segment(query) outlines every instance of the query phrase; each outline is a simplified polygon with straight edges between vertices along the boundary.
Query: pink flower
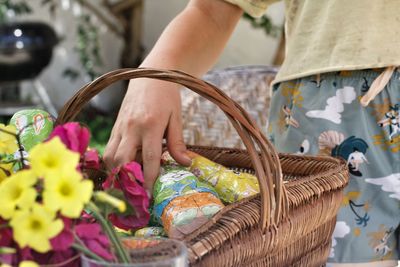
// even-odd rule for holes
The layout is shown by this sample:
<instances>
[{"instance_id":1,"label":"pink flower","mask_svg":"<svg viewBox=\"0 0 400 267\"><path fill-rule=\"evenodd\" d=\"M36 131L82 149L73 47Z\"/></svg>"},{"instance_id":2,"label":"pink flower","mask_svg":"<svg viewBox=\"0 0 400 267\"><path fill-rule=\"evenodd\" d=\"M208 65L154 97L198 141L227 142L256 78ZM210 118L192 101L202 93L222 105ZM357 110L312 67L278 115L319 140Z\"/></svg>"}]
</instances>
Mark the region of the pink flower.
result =
<instances>
[{"instance_id":1,"label":"pink flower","mask_svg":"<svg viewBox=\"0 0 400 267\"><path fill-rule=\"evenodd\" d=\"M32 260L36 262L41 265L56 265L60 264L60 266L77 267L81 266L80 263L80 259L79 255L74 249L70 248L69 249L60 251L51 251L47 253L43 254L37 252L32 250L31 253L31 257L26 257L22 259L27 260Z\"/></svg>"},{"instance_id":2,"label":"pink flower","mask_svg":"<svg viewBox=\"0 0 400 267\"><path fill-rule=\"evenodd\" d=\"M11 228L7 227L5 227L0 230L0 247L15 247L15 243L13 243L12 232ZM16 255L14 254L0 254L0 262L3 263L11 264L14 260L15 262ZM2 226L5 222L4 220L0 218L0 223Z\"/></svg>"},{"instance_id":3,"label":"pink flower","mask_svg":"<svg viewBox=\"0 0 400 267\"><path fill-rule=\"evenodd\" d=\"M84 161L83 165L85 169L96 169L96 170L100 169L100 162L99 155L97 151L93 149L86 151L84 155Z\"/></svg>"},{"instance_id":4,"label":"pink flower","mask_svg":"<svg viewBox=\"0 0 400 267\"><path fill-rule=\"evenodd\" d=\"M96 223L80 223L75 227L75 231L77 235L83 242L87 248L99 256L107 260L113 260L114 258L110 251L110 243L107 237L102 233L102 229L100 225Z\"/></svg>"},{"instance_id":5,"label":"pink flower","mask_svg":"<svg viewBox=\"0 0 400 267\"><path fill-rule=\"evenodd\" d=\"M3 227L5 224L7 222L0 218L0 224L2 227L0 230L0 247L10 247L13 241L13 237L11 228L7 227Z\"/></svg>"},{"instance_id":6,"label":"pink flower","mask_svg":"<svg viewBox=\"0 0 400 267\"><path fill-rule=\"evenodd\" d=\"M74 241L74 236L72 230L72 220L71 220L67 218L61 218L63 219L64 227L61 233L59 234L55 237L50 240L51 246L54 251L61 251L66 250L71 247Z\"/></svg>"},{"instance_id":7,"label":"pink flower","mask_svg":"<svg viewBox=\"0 0 400 267\"><path fill-rule=\"evenodd\" d=\"M70 246L74 243L74 232L78 238L82 241L87 248L101 257L107 260L113 260L114 258L110 251L110 243L107 237L102 233L102 229L100 225L96 223L89 223L84 220L73 226L73 221L68 219L63 219L65 227L63 231L57 236L51 240L51 243L53 250L44 254L38 253L34 251L30 251L30 257L24 257L24 259L30 260L34 260L39 263L43 264L48 263L60 263L68 261L77 255L77 251ZM65 266L79 266L79 256L76 260L72 261Z\"/></svg>"},{"instance_id":8,"label":"pink flower","mask_svg":"<svg viewBox=\"0 0 400 267\"><path fill-rule=\"evenodd\" d=\"M122 191L127 203L133 210L133 212L121 214L110 214L109 217L110 221L116 226L122 229L127 230L140 228L146 226L148 223L150 218L149 207L149 198L143 186L144 180L140 165L135 162L130 162L119 168L114 169L103 184L103 188L106 189L114 188Z\"/></svg>"},{"instance_id":9,"label":"pink flower","mask_svg":"<svg viewBox=\"0 0 400 267\"><path fill-rule=\"evenodd\" d=\"M99 156L97 151L93 149L87 150L89 144L90 138L90 132L86 127L82 127L79 123L75 122L70 122L62 125L57 126L49 136L49 140L57 136L58 136L65 145L72 151L80 153L81 157L81 166L86 169L100 169L100 163Z\"/></svg>"},{"instance_id":10,"label":"pink flower","mask_svg":"<svg viewBox=\"0 0 400 267\"><path fill-rule=\"evenodd\" d=\"M79 153L83 156L89 144L90 136L90 132L86 127L82 127L79 123L75 122L71 122L61 125L57 126L50 135L49 139L55 138L53 137L58 136L61 140L67 147L67 148L71 150Z\"/></svg>"}]
</instances>

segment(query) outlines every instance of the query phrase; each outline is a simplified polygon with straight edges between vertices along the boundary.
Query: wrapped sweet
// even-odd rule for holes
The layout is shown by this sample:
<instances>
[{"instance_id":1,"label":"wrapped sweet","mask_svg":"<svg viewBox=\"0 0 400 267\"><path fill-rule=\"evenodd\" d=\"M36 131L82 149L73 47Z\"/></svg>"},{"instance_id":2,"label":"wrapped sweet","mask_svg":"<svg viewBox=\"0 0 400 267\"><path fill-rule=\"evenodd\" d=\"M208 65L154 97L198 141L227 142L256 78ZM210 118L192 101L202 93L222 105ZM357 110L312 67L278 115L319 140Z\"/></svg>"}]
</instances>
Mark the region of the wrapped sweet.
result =
<instances>
[{"instance_id":1,"label":"wrapped sweet","mask_svg":"<svg viewBox=\"0 0 400 267\"><path fill-rule=\"evenodd\" d=\"M174 164L169 165L164 165L160 175L156 181L153 192L154 199L153 216L159 223L163 225L165 230L169 237L179 239L201 226L224 207L217 194L211 186L198 180L195 176L184 167Z\"/></svg>"},{"instance_id":2,"label":"wrapped sweet","mask_svg":"<svg viewBox=\"0 0 400 267\"><path fill-rule=\"evenodd\" d=\"M164 237L167 235L162 227L151 226L153 227L145 227L140 229L135 232L134 236L137 237Z\"/></svg>"},{"instance_id":3,"label":"wrapped sweet","mask_svg":"<svg viewBox=\"0 0 400 267\"><path fill-rule=\"evenodd\" d=\"M204 192L202 193L195 193L174 198L169 203L165 208L161 218L166 232L167 232L169 237L179 239L199 228L208 221L225 206L221 202L214 194Z\"/></svg>"},{"instance_id":4,"label":"wrapped sweet","mask_svg":"<svg viewBox=\"0 0 400 267\"><path fill-rule=\"evenodd\" d=\"M209 183L216 191L222 200L227 203L232 203L259 193L259 186L257 178L251 174L229 169L202 156L188 150L188 156L193 160L189 170L201 181Z\"/></svg>"},{"instance_id":5,"label":"wrapped sweet","mask_svg":"<svg viewBox=\"0 0 400 267\"><path fill-rule=\"evenodd\" d=\"M50 114L45 111L38 109L31 109L29 110L22 110L15 113L10 120L10 124L15 126L17 130L20 134L20 141L24 149L28 151L34 146L39 143L43 142L49 135L53 129L54 123L53 119Z\"/></svg>"}]
</instances>

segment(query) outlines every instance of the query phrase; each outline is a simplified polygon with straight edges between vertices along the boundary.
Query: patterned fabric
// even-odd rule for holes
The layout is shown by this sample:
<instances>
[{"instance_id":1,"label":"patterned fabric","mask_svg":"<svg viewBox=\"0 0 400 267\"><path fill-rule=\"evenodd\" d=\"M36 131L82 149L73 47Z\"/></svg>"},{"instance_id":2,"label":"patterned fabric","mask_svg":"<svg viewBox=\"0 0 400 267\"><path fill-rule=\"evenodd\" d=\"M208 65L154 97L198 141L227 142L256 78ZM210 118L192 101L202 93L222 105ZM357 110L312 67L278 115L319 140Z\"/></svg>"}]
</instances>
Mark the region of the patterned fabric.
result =
<instances>
[{"instance_id":1,"label":"patterned fabric","mask_svg":"<svg viewBox=\"0 0 400 267\"><path fill-rule=\"evenodd\" d=\"M333 72L321 75L319 80L316 75L277 84L273 87L268 135L280 152L318 155L319 154L340 157L347 161L351 177L349 185L345 189L342 207L338 215L329 262L336 263L356 263L379 262L384 266L391 266L390 262L399 259L398 242L400 215L400 74L396 70L382 92L365 108L361 106L359 100L369 89L372 82L382 71L382 69L374 70Z\"/></svg>"}]
</instances>

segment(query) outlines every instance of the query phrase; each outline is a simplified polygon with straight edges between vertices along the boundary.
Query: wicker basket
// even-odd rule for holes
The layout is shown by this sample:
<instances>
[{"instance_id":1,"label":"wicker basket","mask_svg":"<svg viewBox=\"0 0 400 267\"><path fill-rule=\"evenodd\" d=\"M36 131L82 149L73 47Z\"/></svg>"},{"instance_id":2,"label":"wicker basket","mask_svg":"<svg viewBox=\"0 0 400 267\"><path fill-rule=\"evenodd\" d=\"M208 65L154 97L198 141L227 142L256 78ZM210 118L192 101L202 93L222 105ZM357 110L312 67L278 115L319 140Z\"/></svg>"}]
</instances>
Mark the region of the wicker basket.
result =
<instances>
[{"instance_id":1,"label":"wicker basket","mask_svg":"<svg viewBox=\"0 0 400 267\"><path fill-rule=\"evenodd\" d=\"M98 93L111 84L119 80L148 77L178 83L192 90L213 102L224 112L240 136L247 150L211 147L188 147L192 150L226 166L249 171L254 171L260 183L260 195L228 206L219 213L209 222L184 238L189 249L190 265L195 266L319 266L324 264L329 254L331 235L335 225L335 217L341 203L343 187L348 183L347 165L341 160L327 157L313 157L282 154L278 156L272 145L265 137L244 109L232 100L220 90L212 85L180 72L148 69L121 69L104 75L84 87L64 106L59 115L58 122L62 123L73 120L87 102Z\"/></svg>"},{"instance_id":2,"label":"wicker basket","mask_svg":"<svg viewBox=\"0 0 400 267\"><path fill-rule=\"evenodd\" d=\"M269 66L247 65L249 66L238 66L222 69L213 70L207 73L203 78L206 81L219 88L246 110L255 122L266 132L265 126L267 121L270 101L270 84L274 78L277 72L277 68ZM211 102L204 98L187 90L182 90L182 97L183 136L186 144L194 145L245 148L240 138L221 110Z\"/></svg>"}]
</instances>

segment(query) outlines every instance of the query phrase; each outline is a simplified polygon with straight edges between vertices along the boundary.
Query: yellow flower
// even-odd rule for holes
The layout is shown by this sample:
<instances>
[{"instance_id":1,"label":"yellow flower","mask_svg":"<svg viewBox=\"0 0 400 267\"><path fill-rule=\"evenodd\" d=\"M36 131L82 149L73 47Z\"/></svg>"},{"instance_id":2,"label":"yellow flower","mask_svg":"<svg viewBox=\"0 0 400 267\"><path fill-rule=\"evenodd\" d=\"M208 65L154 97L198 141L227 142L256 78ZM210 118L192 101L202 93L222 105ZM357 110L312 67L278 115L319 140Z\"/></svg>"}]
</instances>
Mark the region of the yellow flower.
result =
<instances>
[{"instance_id":1,"label":"yellow flower","mask_svg":"<svg viewBox=\"0 0 400 267\"><path fill-rule=\"evenodd\" d=\"M39 267L39 266L36 262L30 261L24 261L20 263L19 266L20 267Z\"/></svg>"},{"instance_id":2,"label":"yellow flower","mask_svg":"<svg viewBox=\"0 0 400 267\"><path fill-rule=\"evenodd\" d=\"M0 131L0 154L14 154L18 149L17 141L15 137L13 135ZM15 133L16 135L17 132L15 127L11 125L5 126L4 124L0 124L0 129L10 132Z\"/></svg>"},{"instance_id":3,"label":"yellow flower","mask_svg":"<svg viewBox=\"0 0 400 267\"><path fill-rule=\"evenodd\" d=\"M80 157L78 153L68 150L58 137L52 139L48 142L39 144L31 149L29 157L31 165L32 170L40 177L49 178L54 178L62 173L66 171L75 169L78 165Z\"/></svg>"},{"instance_id":4,"label":"yellow flower","mask_svg":"<svg viewBox=\"0 0 400 267\"><path fill-rule=\"evenodd\" d=\"M0 154L14 154L18 149L17 141L15 137L15 136L8 134L4 132L0 131ZM0 182L6 178L7 176L7 172L11 173L12 168L12 164L0 164ZM16 129L15 127L11 125L5 126L4 124L0 124L0 129L3 130L16 134Z\"/></svg>"},{"instance_id":5,"label":"yellow flower","mask_svg":"<svg viewBox=\"0 0 400 267\"><path fill-rule=\"evenodd\" d=\"M63 223L61 219L54 220L55 216L55 213L48 210L44 207L38 204L35 204L32 209L18 210L10 222L10 224L13 230L14 238L21 248L27 246L39 252L44 253L50 250L51 246L49 240L59 234L63 228Z\"/></svg>"},{"instance_id":6,"label":"yellow flower","mask_svg":"<svg viewBox=\"0 0 400 267\"><path fill-rule=\"evenodd\" d=\"M3 181L0 185L0 216L5 219L10 219L14 214L16 212L16 208L27 209L31 207L35 201L37 193L33 185L37 182L37 178L32 171L28 170L23 170L16 173Z\"/></svg>"},{"instance_id":7,"label":"yellow flower","mask_svg":"<svg viewBox=\"0 0 400 267\"><path fill-rule=\"evenodd\" d=\"M93 182L90 180L84 180L81 174L77 171L73 169L73 170L64 171L52 179L46 179L44 182L44 190L43 195L44 205L51 210L56 211L60 210L63 215L70 218L78 218L83 210L84 204L88 203L91 198L93 191Z\"/></svg>"}]
</instances>

